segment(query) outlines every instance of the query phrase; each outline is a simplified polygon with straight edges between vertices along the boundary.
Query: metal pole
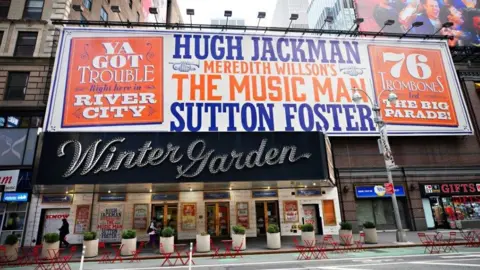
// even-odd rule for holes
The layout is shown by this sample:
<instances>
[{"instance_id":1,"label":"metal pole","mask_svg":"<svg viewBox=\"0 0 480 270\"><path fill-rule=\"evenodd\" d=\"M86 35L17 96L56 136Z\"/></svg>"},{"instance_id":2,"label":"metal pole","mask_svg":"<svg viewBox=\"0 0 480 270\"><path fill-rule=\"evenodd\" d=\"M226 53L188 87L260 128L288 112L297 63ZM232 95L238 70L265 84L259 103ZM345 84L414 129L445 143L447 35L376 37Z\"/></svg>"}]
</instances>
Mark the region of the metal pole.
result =
<instances>
[{"instance_id":1,"label":"metal pole","mask_svg":"<svg viewBox=\"0 0 480 270\"><path fill-rule=\"evenodd\" d=\"M82 254L80 264L79 270L83 270L84 259L86 246L84 245L83 244L82 250Z\"/></svg>"},{"instance_id":2,"label":"metal pole","mask_svg":"<svg viewBox=\"0 0 480 270\"><path fill-rule=\"evenodd\" d=\"M192 254L193 246L193 242L190 242L190 246L189 259L189 270L193 269L192 268Z\"/></svg>"},{"instance_id":3,"label":"metal pole","mask_svg":"<svg viewBox=\"0 0 480 270\"><path fill-rule=\"evenodd\" d=\"M394 186L391 168L395 166L392 153L390 149L388 138L388 134L384 123L381 118L380 109L377 105L373 104L374 107L373 110L375 114L375 121L379 130L380 135L380 139L381 149L383 153L384 157L385 165L387 173L388 183L390 183ZM403 229L400 215L394 187L394 191L391 195L394 214L397 230L396 234L396 238L397 242L407 242L406 234Z\"/></svg>"}]
</instances>

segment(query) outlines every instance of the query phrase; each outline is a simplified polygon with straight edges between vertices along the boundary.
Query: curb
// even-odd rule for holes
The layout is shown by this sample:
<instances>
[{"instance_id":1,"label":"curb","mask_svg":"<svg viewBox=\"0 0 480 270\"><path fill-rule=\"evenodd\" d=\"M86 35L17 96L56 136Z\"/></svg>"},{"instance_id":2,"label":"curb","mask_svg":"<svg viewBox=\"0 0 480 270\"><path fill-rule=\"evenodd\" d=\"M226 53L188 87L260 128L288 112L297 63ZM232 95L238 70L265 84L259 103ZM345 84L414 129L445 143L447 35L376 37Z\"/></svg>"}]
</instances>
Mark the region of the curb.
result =
<instances>
[{"instance_id":1,"label":"curb","mask_svg":"<svg viewBox=\"0 0 480 270\"><path fill-rule=\"evenodd\" d=\"M251 252L247 251L241 253L241 255L257 255L280 254L284 254L297 253L298 251L297 249L291 248L289 249L275 250L255 251ZM365 250L379 249L398 248L421 247L425 247L425 245L419 243L417 244L393 245L364 246L361 248ZM142 256L139 260L145 260L162 259L165 257L161 255L153 255L151 256ZM214 254L206 253L197 253L193 255L193 258L199 258L212 257ZM100 260L96 258L86 258L83 262L100 262ZM457 242L452 245L457 246L466 245L468 242ZM131 260L132 256L126 256L121 258L126 261ZM352 251L357 250L355 248L345 248L341 250ZM75 258L70 262L80 262L80 259ZM330 248L325 250L327 252L332 252L336 250ZM174 259L178 258L178 256L173 256L169 259ZM439 246L444 246L442 245L436 245Z\"/></svg>"}]
</instances>

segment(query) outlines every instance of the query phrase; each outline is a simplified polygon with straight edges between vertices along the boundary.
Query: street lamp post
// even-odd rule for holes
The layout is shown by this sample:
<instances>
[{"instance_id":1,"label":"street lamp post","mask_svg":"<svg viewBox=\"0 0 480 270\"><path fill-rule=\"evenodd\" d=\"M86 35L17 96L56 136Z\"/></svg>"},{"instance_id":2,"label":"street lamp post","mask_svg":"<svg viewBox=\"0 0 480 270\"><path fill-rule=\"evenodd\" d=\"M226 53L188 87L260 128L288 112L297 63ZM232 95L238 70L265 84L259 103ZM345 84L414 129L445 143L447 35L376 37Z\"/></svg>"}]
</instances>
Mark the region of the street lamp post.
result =
<instances>
[{"instance_id":1,"label":"street lamp post","mask_svg":"<svg viewBox=\"0 0 480 270\"><path fill-rule=\"evenodd\" d=\"M388 183L393 184L392 169L395 169L396 167L390 147L385 123L382 119L381 115L380 108L377 102L373 100L365 90L353 88L352 91L353 91L352 100L357 103L363 99L360 92L364 93L371 103L374 114L374 121L379 132L380 136L380 146L384 159L387 173ZM407 242L407 238L402 226L398 205L395 193L395 190L391 196L397 230L396 237L397 242ZM391 89L387 90L385 89L379 93L378 98L380 99L383 92L388 91L390 92L387 99L388 102L395 102L398 98L396 94Z\"/></svg>"}]
</instances>

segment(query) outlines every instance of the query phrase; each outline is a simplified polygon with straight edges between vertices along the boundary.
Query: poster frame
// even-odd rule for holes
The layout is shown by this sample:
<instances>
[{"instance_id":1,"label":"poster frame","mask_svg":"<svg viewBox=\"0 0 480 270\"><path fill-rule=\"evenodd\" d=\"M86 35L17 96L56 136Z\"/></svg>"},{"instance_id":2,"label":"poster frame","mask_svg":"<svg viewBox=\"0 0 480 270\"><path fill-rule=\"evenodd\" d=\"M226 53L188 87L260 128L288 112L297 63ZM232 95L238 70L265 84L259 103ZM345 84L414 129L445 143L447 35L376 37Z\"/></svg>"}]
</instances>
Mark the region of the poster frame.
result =
<instances>
[{"instance_id":1,"label":"poster frame","mask_svg":"<svg viewBox=\"0 0 480 270\"><path fill-rule=\"evenodd\" d=\"M85 204L81 204L76 206L75 218L74 225L74 233L72 234L81 234L85 233L85 232L90 230L91 213L91 209L92 209L91 205ZM83 232L78 232L77 229L78 213L79 211L77 210L81 207L88 207L88 213L87 226L85 231Z\"/></svg>"},{"instance_id":2,"label":"poster frame","mask_svg":"<svg viewBox=\"0 0 480 270\"><path fill-rule=\"evenodd\" d=\"M148 220L150 216L150 208L148 203L138 203L140 204L135 204L133 205L132 222L132 229L137 230L145 230L147 229L149 224L148 225ZM146 206L146 222L144 227L143 228L135 226L135 220L136 216L135 215L137 206Z\"/></svg>"},{"instance_id":3,"label":"poster frame","mask_svg":"<svg viewBox=\"0 0 480 270\"><path fill-rule=\"evenodd\" d=\"M197 227L197 211L198 213L197 203L195 202L183 202L185 203L181 203L181 221L180 219L181 225L181 230L184 231L196 231ZM185 228L184 225L185 225L183 221L184 213L185 206L193 206L194 208L195 213L194 218L195 223L194 224L194 228Z\"/></svg>"},{"instance_id":4,"label":"poster frame","mask_svg":"<svg viewBox=\"0 0 480 270\"><path fill-rule=\"evenodd\" d=\"M296 200L286 200L284 201L283 202L283 208L284 222L287 223L298 223L299 221L299 214L300 216L298 201ZM295 220L287 220L286 210L286 205L288 205L289 204L295 204L296 207L297 217Z\"/></svg>"},{"instance_id":5,"label":"poster frame","mask_svg":"<svg viewBox=\"0 0 480 270\"><path fill-rule=\"evenodd\" d=\"M250 215L249 206L250 206L248 201L243 201L241 202L236 202L235 210L236 218L236 225L241 225L245 227L246 229L250 229ZM239 222L238 213L239 205L243 205L241 204L245 205L246 203L247 219L247 226L245 226Z\"/></svg>"}]
</instances>

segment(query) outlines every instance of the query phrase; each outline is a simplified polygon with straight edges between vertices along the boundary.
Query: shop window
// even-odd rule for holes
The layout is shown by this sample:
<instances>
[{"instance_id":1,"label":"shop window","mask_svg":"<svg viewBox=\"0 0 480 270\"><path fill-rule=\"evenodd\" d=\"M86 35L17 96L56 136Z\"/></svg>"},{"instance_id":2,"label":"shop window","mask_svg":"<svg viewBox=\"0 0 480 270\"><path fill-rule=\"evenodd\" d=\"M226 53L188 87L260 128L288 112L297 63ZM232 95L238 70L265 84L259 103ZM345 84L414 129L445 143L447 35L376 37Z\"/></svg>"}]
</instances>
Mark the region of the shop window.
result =
<instances>
[{"instance_id":1,"label":"shop window","mask_svg":"<svg viewBox=\"0 0 480 270\"><path fill-rule=\"evenodd\" d=\"M30 72L9 72L5 96L4 97L5 100L24 100L28 82Z\"/></svg>"},{"instance_id":2,"label":"shop window","mask_svg":"<svg viewBox=\"0 0 480 270\"><path fill-rule=\"evenodd\" d=\"M11 0L0 0L0 19L6 19L8 16Z\"/></svg>"},{"instance_id":3,"label":"shop window","mask_svg":"<svg viewBox=\"0 0 480 270\"><path fill-rule=\"evenodd\" d=\"M356 206L357 221L360 227L364 222L372 222L376 224L378 229L382 230L385 229L396 229L394 214L392 210L393 208L392 201L387 199L376 199L374 200L358 200ZM405 214L403 201L398 200L398 205L403 227L406 228Z\"/></svg>"},{"instance_id":4,"label":"shop window","mask_svg":"<svg viewBox=\"0 0 480 270\"><path fill-rule=\"evenodd\" d=\"M38 33L36 32L19 32L15 49L14 56L32 57L34 54Z\"/></svg>"},{"instance_id":5,"label":"shop window","mask_svg":"<svg viewBox=\"0 0 480 270\"><path fill-rule=\"evenodd\" d=\"M33 117L27 116L0 116L0 128L29 128L27 127L34 128L41 128L43 124L43 117L39 116L31 116Z\"/></svg>"},{"instance_id":6,"label":"shop window","mask_svg":"<svg viewBox=\"0 0 480 270\"><path fill-rule=\"evenodd\" d=\"M2 230L0 238L0 242L4 243L5 240L8 235L15 234L19 237L20 243L24 229L26 218L26 214L28 203L9 203L5 212L0 212L0 216L3 213L5 218L4 218Z\"/></svg>"},{"instance_id":7,"label":"shop window","mask_svg":"<svg viewBox=\"0 0 480 270\"><path fill-rule=\"evenodd\" d=\"M25 6L23 17L24 19L39 20L41 19L43 11L44 1L45 0L27 0Z\"/></svg>"}]
</instances>

